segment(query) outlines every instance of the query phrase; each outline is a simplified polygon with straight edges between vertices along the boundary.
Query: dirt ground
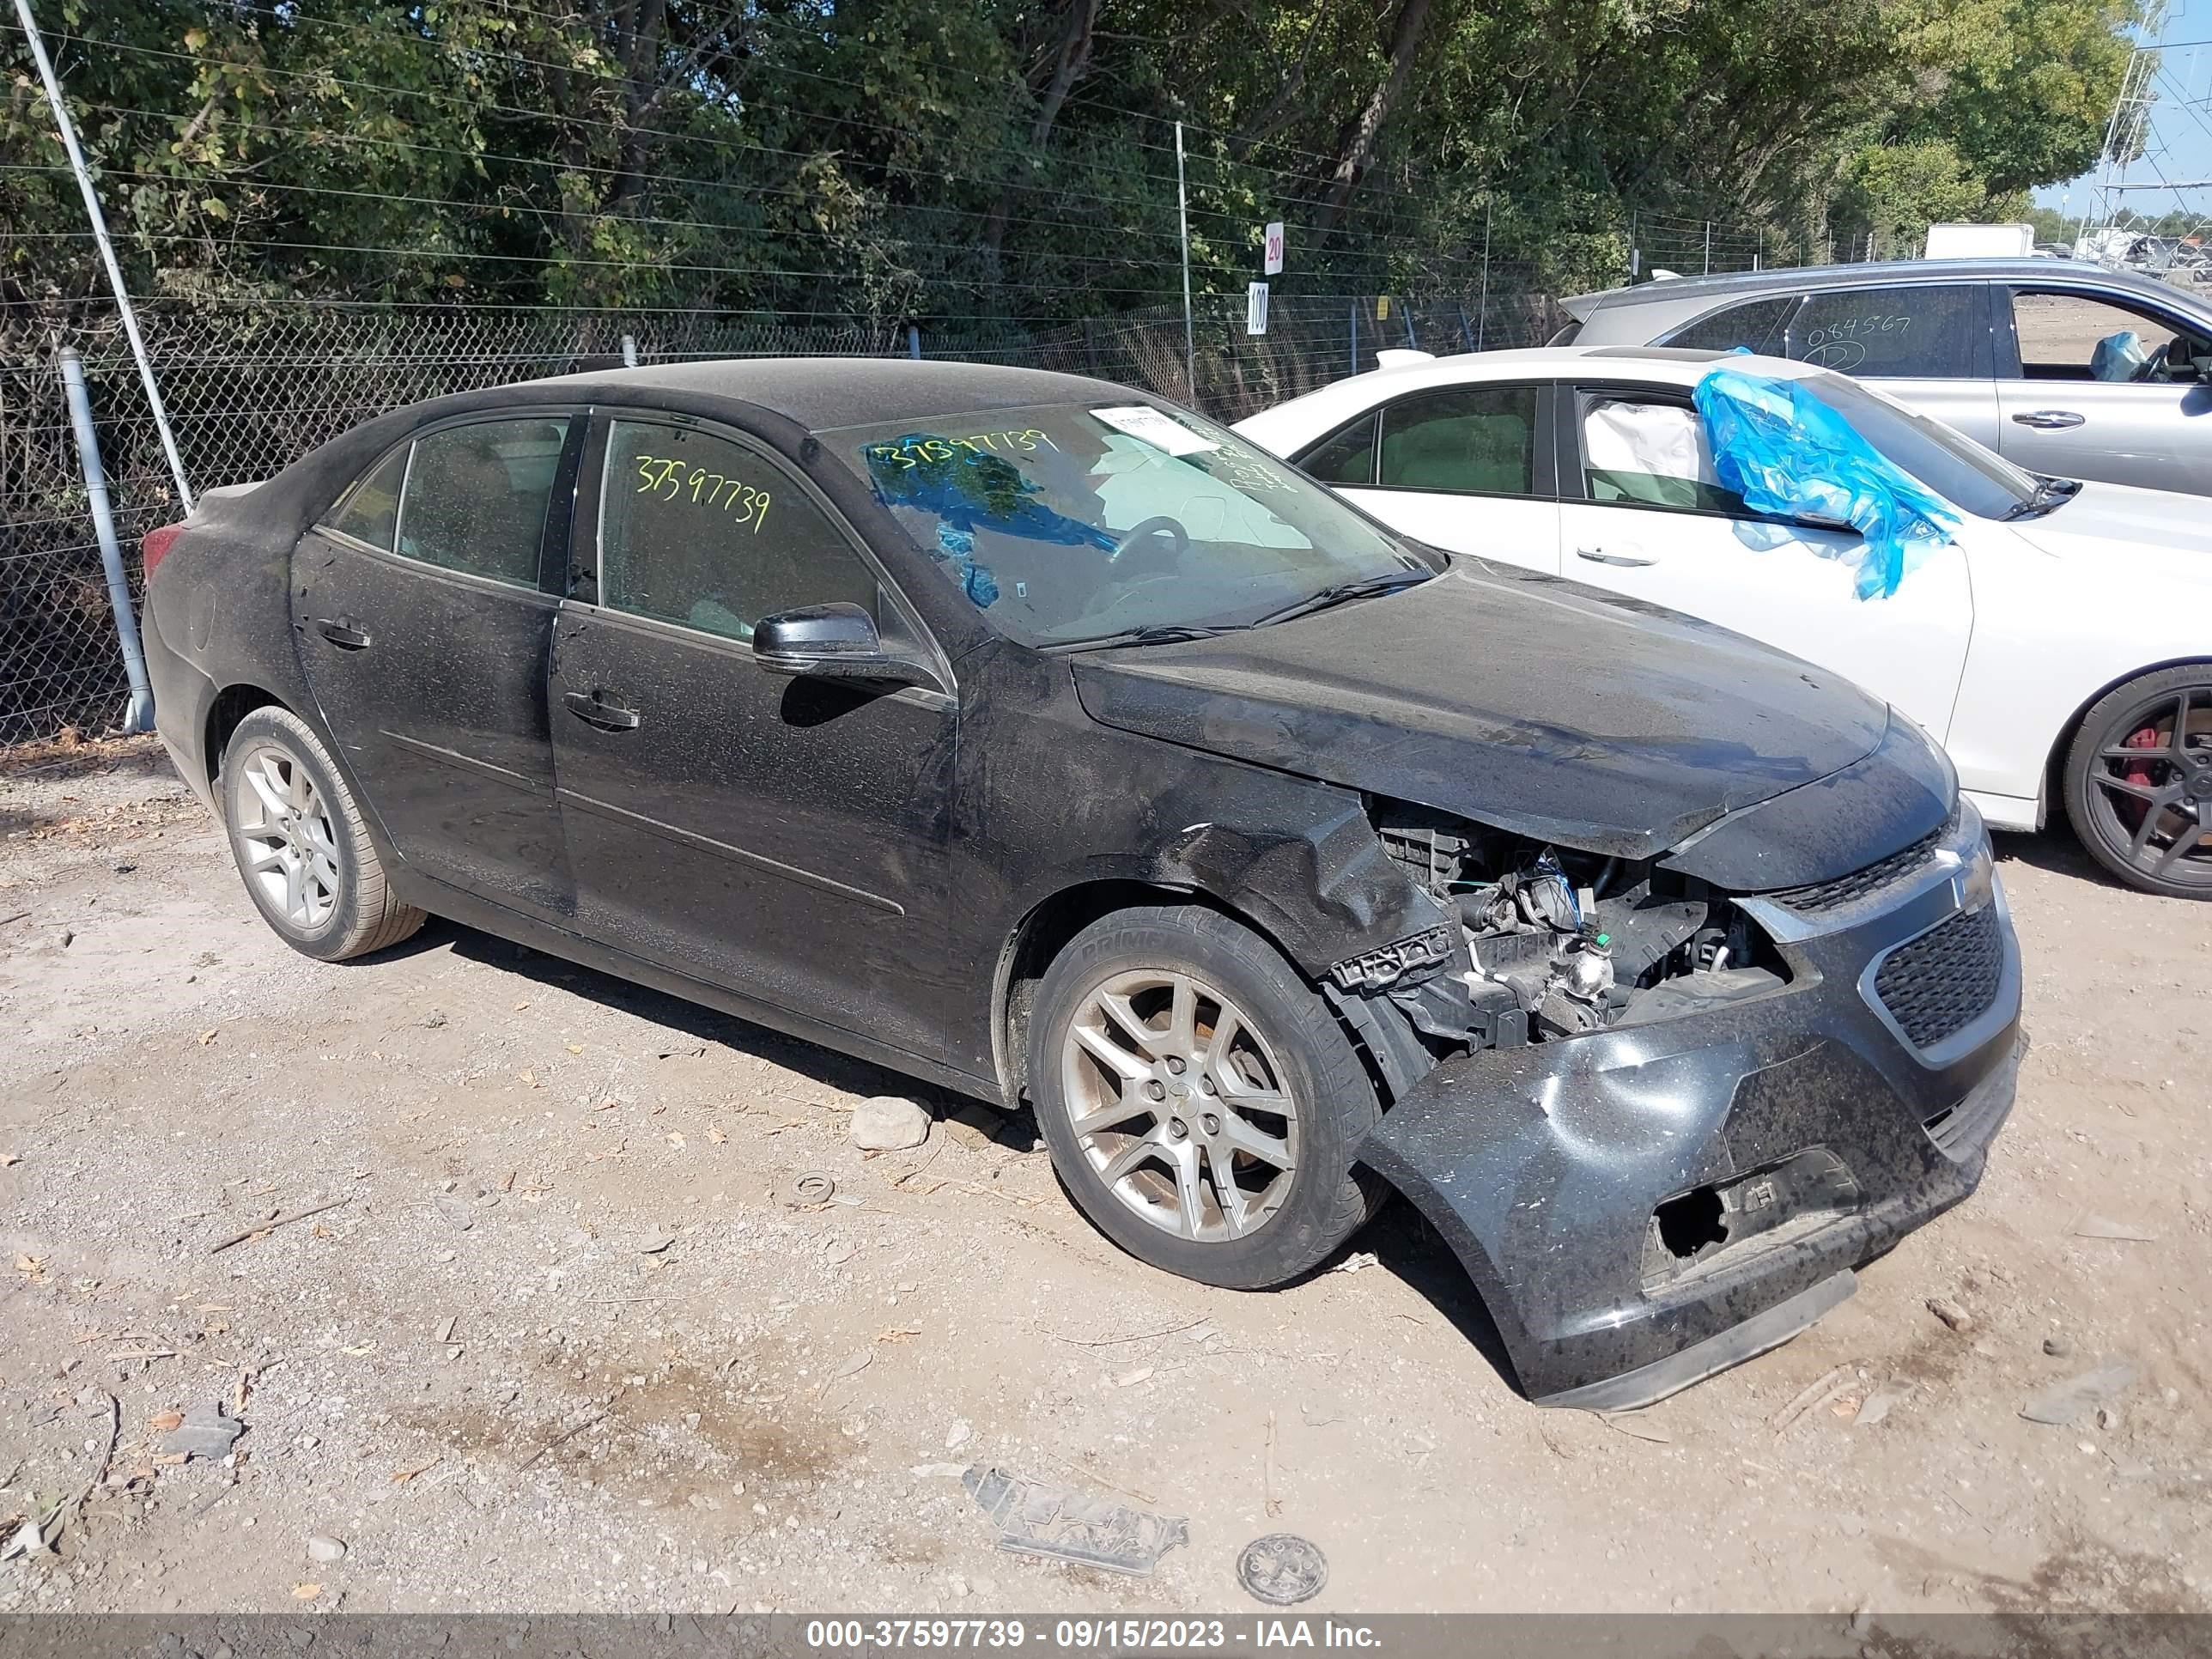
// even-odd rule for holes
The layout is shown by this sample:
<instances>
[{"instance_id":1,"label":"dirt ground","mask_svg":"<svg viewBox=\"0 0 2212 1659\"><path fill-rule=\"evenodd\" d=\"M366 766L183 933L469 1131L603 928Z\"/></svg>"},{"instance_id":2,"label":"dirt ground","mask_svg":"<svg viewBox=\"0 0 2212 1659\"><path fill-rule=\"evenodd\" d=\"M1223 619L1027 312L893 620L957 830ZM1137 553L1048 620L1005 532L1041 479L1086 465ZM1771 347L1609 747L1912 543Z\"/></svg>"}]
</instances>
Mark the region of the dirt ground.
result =
<instances>
[{"instance_id":1,"label":"dirt ground","mask_svg":"<svg viewBox=\"0 0 2212 1659\"><path fill-rule=\"evenodd\" d=\"M62 1510L58 1552L0 1565L0 1610L1251 1609L1233 1565L1255 1535L1291 1530L1326 1553L1329 1582L1305 1610L2202 1610L2212 1605L2212 1354L2207 912L2104 883L2062 834L2000 844L2027 961L2029 1054L2018 1106L1978 1196L1867 1269L1857 1297L1786 1347L1632 1417L1538 1412L1502 1376L1451 1258L1398 1206L1354 1245L1380 1260L1267 1295L1213 1291L1140 1267L1099 1238L1063 1200L1029 1122L923 1093L939 1119L921 1150L865 1158L847 1139L854 1101L909 1086L890 1074L442 923L369 963L325 967L293 955L254 916L212 824L143 744L0 781L0 1520ZM972 1462L1188 1522L1188 1541L1138 1578L1008 1554L959 1480ZM2021 1413L2052 1385L2112 1364L2136 1373L2099 1416L2047 1427ZM246 1425L229 1461L164 1462L162 1413L221 1407Z\"/></svg>"}]
</instances>

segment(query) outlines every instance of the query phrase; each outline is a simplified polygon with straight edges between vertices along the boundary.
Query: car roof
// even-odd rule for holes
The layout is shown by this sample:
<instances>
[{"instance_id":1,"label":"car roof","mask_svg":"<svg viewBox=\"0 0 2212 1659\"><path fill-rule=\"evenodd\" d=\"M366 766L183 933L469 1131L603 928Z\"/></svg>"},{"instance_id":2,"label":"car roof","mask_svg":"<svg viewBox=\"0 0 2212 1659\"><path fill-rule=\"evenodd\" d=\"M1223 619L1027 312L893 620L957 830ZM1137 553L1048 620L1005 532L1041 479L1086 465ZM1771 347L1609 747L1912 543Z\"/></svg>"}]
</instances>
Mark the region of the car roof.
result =
<instances>
[{"instance_id":1,"label":"car roof","mask_svg":"<svg viewBox=\"0 0 2212 1659\"><path fill-rule=\"evenodd\" d=\"M1614 380L1688 391L1717 363L1775 379L1824 378L1832 372L1808 362L1733 351L1627 345L1528 348L1454 355L1395 364L1335 381L1237 422L1235 429L1263 442L1299 443L1352 419L1388 398L1412 391L1505 380Z\"/></svg>"},{"instance_id":2,"label":"car roof","mask_svg":"<svg viewBox=\"0 0 2212 1659\"><path fill-rule=\"evenodd\" d=\"M1018 367L900 358L820 356L775 358L724 358L585 372L499 387L501 402L533 390L572 398L590 396L594 388L616 387L725 398L776 411L810 431L921 419L988 409L1062 403L1128 402L1133 395L1128 387L1091 378Z\"/></svg>"},{"instance_id":3,"label":"car roof","mask_svg":"<svg viewBox=\"0 0 2212 1659\"><path fill-rule=\"evenodd\" d=\"M2172 286L2134 273L2115 270L2093 261L2025 257L1989 257L1882 261L1671 277L1570 296L1560 302L1571 317L1585 319L1597 308L1685 302L1816 288L1967 281L2085 281L2172 301L2177 295Z\"/></svg>"}]
</instances>

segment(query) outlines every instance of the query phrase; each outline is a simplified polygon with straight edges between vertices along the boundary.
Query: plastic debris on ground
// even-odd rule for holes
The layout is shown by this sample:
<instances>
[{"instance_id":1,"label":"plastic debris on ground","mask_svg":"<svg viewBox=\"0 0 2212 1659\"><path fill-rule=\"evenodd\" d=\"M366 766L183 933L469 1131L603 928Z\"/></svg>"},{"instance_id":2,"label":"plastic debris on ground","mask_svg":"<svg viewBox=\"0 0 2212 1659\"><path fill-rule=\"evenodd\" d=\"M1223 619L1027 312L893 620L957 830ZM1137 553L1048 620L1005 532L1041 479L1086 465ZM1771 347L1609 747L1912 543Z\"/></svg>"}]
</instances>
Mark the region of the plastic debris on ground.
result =
<instances>
[{"instance_id":1,"label":"plastic debris on ground","mask_svg":"<svg viewBox=\"0 0 2212 1659\"><path fill-rule=\"evenodd\" d=\"M1279 1533L1261 1536L1248 1545L1239 1556L1236 1571L1240 1583L1254 1597L1270 1605L1288 1606L1309 1600L1327 1584L1328 1571L1326 1559L1317 1547L1297 1534Z\"/></svg>"},{"instance_id":2,"label":"plastic debris on ground","mask_svg":"<svg viewBox=\"0 0 2212 1659\"><path fill-rule=\"evenodd\" d=\"M1692 395L1707 431L1718 482L1756 512L1848 526L1860 532L1861 543L1838 556L1856 556L1857 596L1863 599L1893 594L1907 574L1953 534L1959 512L1881 453L1804 381L1777 379L1719 367L1703 376Z\"/></svg>"},{"instance_id":3,"label":"plastic debris on ground","mask_svg":"<svg viewBox=\"0 0 2212 1659\"><path fill-rule=\"evenodd\" d=\"M998 1468L978 1465L966 1471L963 1485L1000 1531L997 1547L1010 1553L1062 1560L1133 1576L1151 1576L1164 1553L1189 1542L1185 1518L1164 1516L1089 1496L1067 1486L1033 1481Z\"/></svg>"},{"instance_id":4,"label":"plastic debris on ground","mask_svg":"<svg viewBox=\"0 0 2212 1659\"><path fill-rule=\"evenodd\" d=\"M2027 1421L2053 1426L2065 1426L2108 1404L2131 1386L2137 1374L2134 1366L2122 1362L2085 1373L2052 1388L2028 1404L2021 1413Z\"/></svg>"}]
</instances>

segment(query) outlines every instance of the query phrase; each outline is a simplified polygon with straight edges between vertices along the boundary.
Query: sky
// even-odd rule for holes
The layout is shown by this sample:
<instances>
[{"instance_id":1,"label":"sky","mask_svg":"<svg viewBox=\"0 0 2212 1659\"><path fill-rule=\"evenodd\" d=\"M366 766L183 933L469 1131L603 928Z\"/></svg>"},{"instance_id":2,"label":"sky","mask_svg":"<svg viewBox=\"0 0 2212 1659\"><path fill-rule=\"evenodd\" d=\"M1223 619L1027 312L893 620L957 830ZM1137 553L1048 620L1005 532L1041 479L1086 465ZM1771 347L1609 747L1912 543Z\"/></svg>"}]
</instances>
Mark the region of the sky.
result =
<instances>
[{"instance_id":1,"label":"sky","mask_svg":"<svg viewBox=\"0 0 2212 1659\"><path fill-rule=\"evenodd\" d=\"M2162 178L2177 181L2208 181L2196 189L2176 192L2159 188L2126 191L2124 202L2139 212L2153 217L2179 206L2212 216L2212 0L2172 0L2160 38L2166 43L2160 74L2154 82L2160 97L2152 112L2146 157L2119 175L2126 181L2152 184ZM2039 188L2033 194L2036 204L2075 216L2088 210L2094 172L2075 180Z\"/></svg>"}]
</instances>

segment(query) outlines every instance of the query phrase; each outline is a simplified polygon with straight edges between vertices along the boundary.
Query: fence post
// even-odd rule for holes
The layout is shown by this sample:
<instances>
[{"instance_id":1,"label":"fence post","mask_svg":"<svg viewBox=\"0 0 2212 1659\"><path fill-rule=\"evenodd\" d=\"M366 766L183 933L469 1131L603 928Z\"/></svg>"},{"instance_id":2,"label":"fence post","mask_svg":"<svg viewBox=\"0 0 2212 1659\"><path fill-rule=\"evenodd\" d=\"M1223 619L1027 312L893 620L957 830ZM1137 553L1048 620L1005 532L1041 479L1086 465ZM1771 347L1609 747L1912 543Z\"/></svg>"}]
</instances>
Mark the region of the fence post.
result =
<instances>
[{"instance_id":1,"label":"fence post","mask_svg":"<svg viewBox=\"0 0 2212 1659\"><path fill-rule=\"evenodd\" d=\"M1409 299L1401 313L1404 323L1407 349L1419 349L1412 313L1412 303Z\"/></svg>"},{"instance_id":2,"label":"fence post","mask_svg":"<svg viewBox=\"0 0 2212 1659\"><path fill-rule=\"evenodd\" d=\"M1468 351L1472 352L1477 349L1472 327L1466 315L1463 302L1455 302L1460 324L1463 344Z\"/></svg>"},{"instance_id":3,"label":"fence post","mask_svg":"<svg viewBox=\"0 0 2212 1659\"><path fill-rule=\"evenodd\" d=\"M1486 333L1487 293L1490 283L1492 235L1494 210L1494 198L1486 195L1482 272L1476 337L1474 349L1481 350Z\"/></svg>"},{"instance_id":4,"label":"fence post","mask_svg":"<svg viewBox=\"0 0 2212 1659\"><path fill-rule=\"evenodd\" d=\"M1359 302L1355 297L1348 302L1350 354L1349 358L1349 374L1355 376L1359 373L1358 360L1358 321Z\"/></svg>"},{"instance_id":5,"label":"fence post","mask_svg":"<svg viewBox=\"0 0 2212 1659\"><path fill-rule=\"evenodd\" d=\"M918 325L909 323L907 329L908 354L910 359L919 360L922 355Z\"/></svg>"},{"instance_id":6,"label":"fence post","mask_svg":"<svg viewBox=\"0 0 2212 1659\"><path fill-rule=\"evenodd\" d=\"M15 0L15 9L46 90L63 146L82 194L92 232L100 251L121 321L133 352L153 420L180 501L187 515L195 505L175 440L107 228L96 190L84 159L54 70L27 0Z\"/></svg>"},{"instance_id":7,"label":"fence post","mask_svg":"<svg viewBox=\"0 0 2212 1659\"><path fill-rule=\"evenodd\" d=\"M125 732L142 732L153 728L154 702L113 520L80 356L73 348L64 348L58 356L94 526L100 550L111 607L131 695L125 722Z\"/></svg>"},{"instance_id":8,"label":"fence post","mask_svg":"<svg viewBox=\"0 0 2212 1659\"><path fill-rule=\"evenodd\" d=\"M1712 224L1711 221L1705 221L1704 231L1704 272L1708 275L1711 271L1711 242Z\"/></svg>"},{"instance_id":9,"label":"fence post","mask_svg":"<svg viewBox=\"0 0 2212 1659\"><path fill-rule=\"evenodd\" d=\"M621 355L625 367L633 368L638 366L638 354L635 337L632 334L625 331L621 337Z\"/></svg>"}]
</instances>

